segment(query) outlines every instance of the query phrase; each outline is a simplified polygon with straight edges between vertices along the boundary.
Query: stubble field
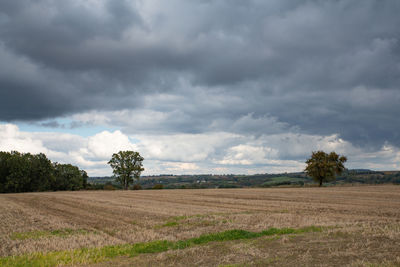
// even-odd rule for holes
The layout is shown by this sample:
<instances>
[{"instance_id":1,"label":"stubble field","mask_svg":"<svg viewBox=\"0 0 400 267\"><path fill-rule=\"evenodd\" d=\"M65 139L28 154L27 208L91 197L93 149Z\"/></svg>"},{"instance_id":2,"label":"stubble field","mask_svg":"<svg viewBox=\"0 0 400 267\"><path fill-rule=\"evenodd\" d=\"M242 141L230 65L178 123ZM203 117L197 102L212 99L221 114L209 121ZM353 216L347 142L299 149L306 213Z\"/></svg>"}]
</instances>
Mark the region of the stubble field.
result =
<instances>
[{"instance_id":1,"label":"stubble field","mask_svg":"<svg viewBox=\"0 0 400 267\"><path fill-rule=\"evenodd\" d=\"M55 266L59 264L71 266L89 265L96 266L296 266L400 266L400 186L376 186L309 188L229 189L182 190L96 191L8 194L0 194L0 266Z\"/></svg>"}]
</instances>

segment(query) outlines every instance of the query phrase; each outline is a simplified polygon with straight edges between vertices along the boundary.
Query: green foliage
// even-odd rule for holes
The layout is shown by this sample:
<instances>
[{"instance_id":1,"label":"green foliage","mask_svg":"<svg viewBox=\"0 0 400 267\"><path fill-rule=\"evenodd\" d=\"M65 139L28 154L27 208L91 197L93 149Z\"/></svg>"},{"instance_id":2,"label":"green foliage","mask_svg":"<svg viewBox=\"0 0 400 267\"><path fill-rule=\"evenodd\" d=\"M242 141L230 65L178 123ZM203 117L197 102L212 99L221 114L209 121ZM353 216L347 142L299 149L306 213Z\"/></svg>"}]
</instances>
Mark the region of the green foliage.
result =
<instances>
[{"instance_id":1,"label":"green foliage","mask_svg":"<svg viewBox=\"0 0 400 267\"><path fill-rule=\"evenodd\" d=\"M103 186L103 190L115 190L115 187L110 183L108 183Z\"/></svg>"},{"instance_id":2,"label":"green foliage","mask_svg":"<svg viewBox=\"0 0 400 267\"><path fill-rule=\"evenodd\" d=\"M298 178L292 177L283 176L281 177L277 177L269 178L265 183L261 184L261 187L267 187L285 185L298 185L303 186L306 180L307 179L302 178Z\"/></svg>"},{"instance_id":3,"label":"green foliage","mask_svg":"<svg viewBox=\"0 0 400 267\"><path fill-rule=\"evenodd\" d=\"M83 176L86 175L87 178L87 173L83 172L77 167L70 164L61 164L55 163L54 165L55 175L56 179L54 187L57 190L78 190L82 188L84 188L85 180Z\"/></svg>"},{"instance_id":4,"label":"green foliage","mask_svg":"<svg viewBox=\"0 0 400 267\"><path fill-rule=\"evenodd\" d=\"M142 190L142 186L139 184L135 184L132 188L132 190Z\"/></svg>"},{"instance_id":5,"label":"green foliage","mask_svg":"<svg viewBox=\"0 0 400 267\"><path fill-rule=\"evenodd\" d=\"M302 172L297 173L267 174L245 175L212 175L208 174L202 175L174 175L162 176L164 175L142 177L138 183L145 189L150 189L156 184L163 184L164 189L189 189L212 188L223 188L226 184L235 185L238 187L272 187L284 185L297 187L302 186L308 186L313 183L313 179L307 176ZM383 171L361 170L345 170L342 174L337 176L335 180L330 182L330 184L358 183L367 184L380 184L387 183L400 184L400 171ZM113 181L113 177L89 177L89 189L103 189L103 185L108 182ZM197 183L198 179L206 182ZM114 186L119 186L119 184L114 184Z\"/></svg>"},{"instance_id":6,"label":"green foliage","mask_svg":"<svg viewBox=\"0 0 400 267\"><path fill-rule=\"evenodd\" d=\"M53 167L52 166L50 160L48 160L44 154L33 155L29 153L24 154L16 151L10 152L0 152L0 192L16 192L39 191L43 191L50 190L54 181Z\"/></svg>"},{"instance_id":7,"label":"green foliage","mask_svg":"<svg viewBox=\"0 0 400 267\"><path fill-rule=\"evenodd\" d=\"M119 151L118 153L114 153L111 159L108 163L112 168L116 181L120 183L126 191L128 188L130 183L132 183L134 178L135 179L139 180L141 172L145 169L141 166L144 159L138 152L132 151Z\"/></svg>"},{"instance_id":8,"label":"green foliage","mask_svg":"<svg viewBox=\"0 0 400 267\"><path fill-rule=\"evenodd\" d=\"M239 188L241 187L235 184L223 183L219 185L218 188Z\"/></svg>"},{"instance_id":9,"label":"green foliage","mask_svg":"<svg viewBox=\"0 0 400 267\"><path fill-rule=\"evenodd\" d=\"M194 238L172 242L172 241L163 240L141 243L110 246L99 248L85 248L73 250L51 252L47 253L38 253L0 258L0 266L8 267L15 266L34 266L47 267L65 265L70 265L87 264L106 261L119 256L126 256L133 257L140 254L151 253L157 253L172 250L183 249L199 245L203 245L212 242L220 242L245 239L251 239L264 236L278 236L292 234L298 234L312 232L320 232L324 229L321 227L312 226L298 229L288 228L273 228L260 232L253 232L235 229L218 233L206 234Z\"/></svg>"},{"instance_id":10,"label":"green foliage","mask_svg":"<svg viewBox=\"0 0 400 267\"><path fill-rule=\"evenodd\" d=\"M343 156L340 156L334 152L328 154L322 151L316 151L312 152L312 156L306 161L307 166L305 170L306 174L312 177L315 181L319 182L319 186L322 186L322 183L330 181L335 180L336 175L340 175L345 169L344 164L347 160L347 158Z\"/></svg>"},{"instance_id":11,"label":"green foliage","mask_svg":"<svg viewBox=\"0 0 400 267\"><path fill-rule=\"evenodd\" d=\"M86 188L86 190L102 190L104 189L104 185L102 184L92 183L88 182Z\"/></svg>"},{"instance_id":12,"label":"green foliage","mask_svg":"<svg viewBox=\"0 0 400 267\"><path fill-rule=\"evenodd\" d=\"M163 185L161 184L157 184L153 186L152 189L154 189L158 190L163 189Z\"/></svg>"},{"instance_id":13,"label":"green foliage","mask_svg":"<svg viewBox=\"0 0 400 267\"><path fill-rule=\"evenodd\" d=\"M0 152L0 193L15 192L31 192L57 190L77 190L85 188L87 185L87 176L86 172L81 170L77 167L69 164L63 164L53 163L42 153L34 155L29 153L22 153L15 151L10 152Z\"/></svg>"}]
</instances>

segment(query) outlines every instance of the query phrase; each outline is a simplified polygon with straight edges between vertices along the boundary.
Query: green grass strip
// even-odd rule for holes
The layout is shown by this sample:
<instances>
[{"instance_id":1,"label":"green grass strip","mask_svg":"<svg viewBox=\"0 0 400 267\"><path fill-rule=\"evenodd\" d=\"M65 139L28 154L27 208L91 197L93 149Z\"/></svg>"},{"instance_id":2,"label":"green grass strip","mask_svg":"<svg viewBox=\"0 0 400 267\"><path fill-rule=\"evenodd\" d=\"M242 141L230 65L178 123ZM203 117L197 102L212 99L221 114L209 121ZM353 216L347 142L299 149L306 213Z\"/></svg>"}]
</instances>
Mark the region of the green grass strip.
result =
<instances>
[{"instance_id":1,"label":"green grass strip","mask_svg":"<svg viewBox=\"0 0 400 267\"><path fill-rule=\"evenodd\" d=\"M11 234L10 238L13 240L17 240L34 239L34 240L39 239L45 237L57 236L62 237L66 237L71 235L82 234L87 234L90 232L89 231L81 229L72 229L67 228L63 229L48 231L39 231L19 232L15 232Z\"/></svg>"},{"instance_id":2,"label":"green grass strip","mask_svg":"<svg viewBox=\"0 0 400 267\"><path fill-rule=\"evenodd\" d=\"M271 228L267 230L259 232L253 232L242 230L232 230L216 233L208 234L204 234L198 237L174 242L164 240L141 243L110 246L106 246L101 248L85 248L72 250L43 253L33 253L25 255L13 256L0 258L0 266L8 267L15 266L49 267L54 266L80 264L85 264L101 262L109 260L119 256L127 256L132 257L146 253L156 253L171 250L182 249L198 245L202 245L211 242L219 242L246 239L250 239L265 236L278 235L296 234L312 232L321 232L324 228L312 226L298 229L288 228Z\"/></svg>"}]
</instances>

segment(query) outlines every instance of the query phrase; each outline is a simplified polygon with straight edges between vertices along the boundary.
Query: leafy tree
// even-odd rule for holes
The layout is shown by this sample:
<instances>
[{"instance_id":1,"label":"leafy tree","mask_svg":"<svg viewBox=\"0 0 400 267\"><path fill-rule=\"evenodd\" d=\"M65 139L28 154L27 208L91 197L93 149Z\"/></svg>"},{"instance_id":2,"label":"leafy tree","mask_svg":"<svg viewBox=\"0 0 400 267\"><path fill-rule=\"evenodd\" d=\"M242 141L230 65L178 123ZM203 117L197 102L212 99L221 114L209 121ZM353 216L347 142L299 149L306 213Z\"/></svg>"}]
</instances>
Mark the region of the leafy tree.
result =
<instances>
[{"instance_id":1,"label":"leafy tree","mask_svg":"<svg viewBox=\"0 0 400 267\"><path fill-rule=\"evenodd\" d=\"M6 188L7 178L9 176L10 172L8 165L8 161L11 155L10 154L10 153L0 151L0 193L5 192L7 192Z\"/></svg>"},{"instance_id":2,"label":"leafy tree","mask_svg":"<svg viewBox=\"0 0 400 267\"><path fill-rule=\"evenodd\" d=\"M82 176L84 175L81 170L77 167L70 164L62 164L56 163L54 164L55 176L56 177L55 182L54 189L57 190L78 190L84 188L84 184L86 184L85 178Z\"/></svg>"},{"instance_id":3,"label":"leafy tree","mask_svg":"<svg viewBox=\"0 0 400 267\"><path fill-rule=\"evenodd\" d=\"M54 172L53 166L51 162L46 156L45 154L41 153L36 155L31 155L31 168L30 173L31 181L29 185L29 189L26 191L46 191L51 190L53 185L55 181Z\"/></svg>"},{"instance_id":4,"label":"leafy tree","mask_svg":"<svg viewBox=\"0 0 400 267\"><path fill-rule=\"evenodd\" d=\"M81 175L82 179L82 184L83 188L87 188L88 187L88 183L87 181L89 177L86 171L82 170L80 170Z\"/></svg>"},{"instance_id":5,"label":"leafy tree","mask_svg":"<svg viewBox=\"0 0 400 267\"><path fill-rule=\"evenodd\" d=\"M344 164L348 159L344 156L340 156L334 152L328 154L322 151L316 151L312 152L312 156L306 161L307 166L305 170L306 174L310 176L317 182L319 182L319 186L322 186L322 183L325 182L331 181L335 179L336 175L340 175L345 169Z\"/></svg>"},{"instance_id":6,"label":"leafy tree","mask_svg":"<svg viewBox=\"0 0 400 267\"><path fill-rule=\"evenodd\" d=\"M15 151L10 152L0 152L0 193L13 192L31 192L55 190L77 190L85 188L87 185L87 179L88 177L85 171L81 170L77 167L69 164L63 164L53 163L42 153L38 154L22 153Z\"/></svg>"},{"instance_id":7,"label":"leafy tree","mask_svg":"<svg viewBox=\"0 0 400 267\"><path fill-rule=\"evenodd\" d=\"M5 186L7 192L15 192L13 193L21 192L25 192L29 191L29 187L31 180L30 172L31 170L31 162L30 160L32 155L28 153L25 154L14 151L10 153L10 156L7 161L7 165L9 172L9 174L6 181Z\"/></svg>"},{"instance_id":8,"label":"leafy tree","mask_svg":"<svg viewBox=\"0 0 400 267\"><path fill-rule=\"evenodd\" d=\"M145 169L141 166L144 159L138 152L132 151L119 151L118 153L114 153L111 159L108 163L112 168L117 182L119 182L126 191L129 186L129 184L133 182L133 178L139 180L141 172Z\"/></svg>"}]
</instances>

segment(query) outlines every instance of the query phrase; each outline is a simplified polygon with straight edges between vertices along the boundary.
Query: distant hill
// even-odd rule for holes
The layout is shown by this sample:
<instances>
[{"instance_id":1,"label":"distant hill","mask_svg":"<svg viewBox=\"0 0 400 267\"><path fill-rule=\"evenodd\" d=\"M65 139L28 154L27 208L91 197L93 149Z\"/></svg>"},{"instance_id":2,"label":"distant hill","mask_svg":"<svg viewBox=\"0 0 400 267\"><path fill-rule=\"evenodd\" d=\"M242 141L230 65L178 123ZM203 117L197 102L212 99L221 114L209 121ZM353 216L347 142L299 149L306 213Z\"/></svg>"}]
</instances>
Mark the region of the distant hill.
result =
<instances>
[{"instance_id":1,"label":"distant hill","mask_svg":"<svg viewBox=\"0 0 400 267\"><path fill-rule=\"evenodd\" d=\"M294 173L268 174L242 175L231 174L223 175L214 175L210 174L194 175L175 175L167 174L151 176L142 176L138 183L144 189L149 189L158 184L162 184L164 189L173 189L186 188L190 189L203 188L231 188L254 187L294 186L309 186L314 184L313 180L302 172ZM375 171L367 169L354 169L347 170L333 182L326 183L326 186L345 184L382 184L387 183L400 184L400 171ZM113 177L91 177L87 180L95 187L100 188L106 184L112 184L115 188L120 186L114 182Z\"/></svg>"}]
</instances>

